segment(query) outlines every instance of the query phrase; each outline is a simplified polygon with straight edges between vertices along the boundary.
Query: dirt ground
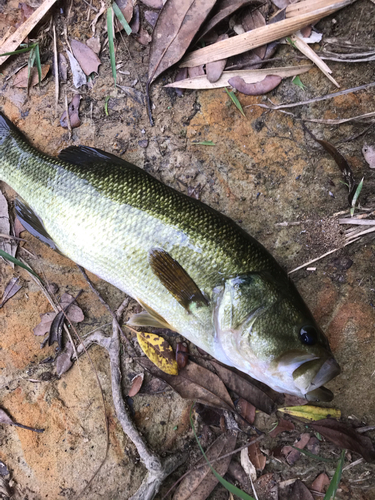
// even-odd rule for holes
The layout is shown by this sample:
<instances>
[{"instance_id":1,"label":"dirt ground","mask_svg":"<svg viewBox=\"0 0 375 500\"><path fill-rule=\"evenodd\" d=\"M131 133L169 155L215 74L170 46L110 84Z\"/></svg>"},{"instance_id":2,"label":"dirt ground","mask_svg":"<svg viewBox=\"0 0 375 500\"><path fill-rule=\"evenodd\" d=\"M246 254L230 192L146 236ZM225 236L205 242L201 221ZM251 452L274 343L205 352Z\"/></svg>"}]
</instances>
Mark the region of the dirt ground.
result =
<instances>
[{"instance_id":1,"label":"dirt ground","mask_svg":"<svg viewBox=\"0 0 375 500\"><path fill-rule=\"evenodd\" d=\"M300 77L307 88L301 89L287 79L266 97L239 96L247 118L242 117L223 90L185 91L182 97L162 86L172 80L173 72L167 72L151 88L155 126L151 128L145 107L114 87L107 45L100 55L102 64L91 88L81 87L80 128L74 129L72 139L58 121L64 110L64 95L70 101L75 91L70 77L61 87L61 97L55 114L55 86L51 74L27 96L25 89L16 89L8 77L26 59L22 56L11 59L1 69L0 107L40 151L54 155L67 146L82 144L98 147L133 162L174 188L199 195L201 200L233 219L263 244L288 271L343 244L343 230L333 215L347 209L347 191L336 163L304 132L297 118L340 119L375 111L375 90L362 91L287 110L296 116L259 108L256 103L301 101L336 91L332 84L316 67ZM39 363L53 354L53 347L40 348L40 339L31 332L45 312L52 310L44 295L24 270L0 263L0 297L11 276L20 276L24 288L0 310L0 404L20 423L46 429L42 435L14 427L0 426L0 457L11 473L15 499L74 498L84 489L105 456L106 443L103 401L91 363L86 356L59 380L54 365ZM375 318L374 237L369 235L313 264L315 271L299 270L291 276L328 337L343 373L327 386L336 394L332 405L357 426L375 424L375 393L373 389L375 366ZM108 358L98 346L90 351L103 390L110 434L108 459L80 499L127 499L136 491L145 473L132 443L124 435L113 411ZM189 449L192 458L198 455L189 424L190 403L168 389L155 394L147 390L132 399L134 421L153 448L165 456L178 449ZM111 316L92 293L74 264L23 232L34 258L21 249L20 254L47 280L58 285L59 293L84 291L79 301L87 319L77 327L82 335L104 324L108 333ZM367 123L349 123L327 127L318 123L306 123L317 137L332 142L349 161L357 181L364 177L361 206L375 209L375 170L370 170L361 153L364 142L374 144L374 129ZM361 0L317 24L326 37L335 37L369 47L375 47L375 5L367 0ZM125 42L118 38L117 64L122 64L117 83L145 93L149 48L128 37ZM69 37L84 41L92 36L86 2L76 2L66 23L67 7L62 3L53 11L57 21L58 51L65 51L64 25ZM375 499L373 467L363 463L345 472L338 499ZM353 64L330 62L334 76L343 90L373 81L374 63ZM296 469L269 458L266 471L276 470L282 480L299 477L307 481L325 469L331 475L334 469L304 459ZM125 295L92 275L94 283L114 310ZM35 35L42 37L42 62L53 62L50 24L48 20ZM4 36L10 19L18 17L18 0L1 3L0 28ZM139 368L133 360L124 356L125 392ZM285 46L278 49L278 56L291 56L295 49ZM0 187L11 202L15 196L11 189L1 182ZM106 39L104 19L98 21L97 34ZM258 422L269 429L277 419L273 416ZM183 467L168 482L169 487L184 471ZM195 145L196 141L212 141L216 146ZM220 490L210 495L212 499L224 498ZM137 307L132 300L126 318ZM170 336L173 345L180 337ZM108 100L108 117L104 110Z\"/></svg>"}]
</instances>

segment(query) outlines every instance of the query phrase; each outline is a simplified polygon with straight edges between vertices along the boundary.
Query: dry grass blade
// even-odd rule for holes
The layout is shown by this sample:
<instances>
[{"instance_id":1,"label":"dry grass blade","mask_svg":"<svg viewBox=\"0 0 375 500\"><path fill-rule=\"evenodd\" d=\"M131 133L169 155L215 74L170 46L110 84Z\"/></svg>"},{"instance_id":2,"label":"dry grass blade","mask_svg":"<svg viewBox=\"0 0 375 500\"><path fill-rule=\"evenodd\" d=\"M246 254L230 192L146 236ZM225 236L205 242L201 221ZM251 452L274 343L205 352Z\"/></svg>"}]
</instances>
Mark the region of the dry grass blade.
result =
<instances>
[{"instance_id":1,"label":"dry grass blade","mask_svg":"<svg viewBox=\"0 0 375 500\"><path fill-rule=\"evenodd\" d=\"M338 87L341 87L331 75L332 71L324 61L316 54L312 48L299 37L293 34L290 38L296 48L318 66L319 68L327 77L333 83Z\"/></svg>"},{"instance_id":2,"label":"dry grass blade","mask_svg":"<svg viewBox=\"0 0 375 500\"><path fill-rule=\"evenodd\" d=\"M294 17L270 24L214 44L192 52L183 59L180 65L182 67L192 67L227 58L247 51L287 36L297 31L301 28L322 18L354 2L349 0L311 2L307 0L298 4L303 13Z\"/></svg>"},{"instance_id":3,"label":"dry grass blade","mask_svg":"<svg viewBox=\"0 0 375 500\"><path fill-rule=\"evenodd\" d=\"M29 34L32 30L56 2L58 0L45 0L42 4L10 37L1 45L0 49L0 53L11 52L15 50L23 41ZM0 65L2 64L7 60L9 56L0 57Z\"/></svg>"},{"instance_id":4,"label":"dry grass blade","mask_svg":"<svg viewBox=\"0 0 375 500\"><path fill-rule=\"evenodd\" d=\"M220 88L229 86L229 80L234 77L239 76L247 83L256 83L261 81L268 75L275 75L284 78L291 77L305 73L310 70L313 66L309 64L308 65L294 66L289 66L278 68L272 68L253 70L224 71L221 77L215 82L211 83L205 75L200 76L193 78L189 78L166 85L166 87L193 89L203 89Z\"/></svg>"}]
</instances>

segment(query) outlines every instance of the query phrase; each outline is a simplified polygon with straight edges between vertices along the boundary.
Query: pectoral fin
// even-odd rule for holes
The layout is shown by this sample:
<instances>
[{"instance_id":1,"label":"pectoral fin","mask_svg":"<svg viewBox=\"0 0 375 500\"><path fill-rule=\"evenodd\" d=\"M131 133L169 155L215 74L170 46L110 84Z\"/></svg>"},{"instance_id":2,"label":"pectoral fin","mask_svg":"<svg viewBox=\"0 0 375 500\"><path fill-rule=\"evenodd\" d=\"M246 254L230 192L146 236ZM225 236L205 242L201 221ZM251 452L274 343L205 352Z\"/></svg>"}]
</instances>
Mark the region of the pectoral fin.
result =
<instances>
[{"instance_id":1,"label":"pectoral fin","mask_svg":"<svg viewBox=\"0 0 375 500\"><path fill-rule=\"evenodd\" d=\"M183 307L189 312L189 306L193 303L200 305L208 305L208 302L196 284L179 263L171 257L168 253L161 249L152 249L149 255L149 259L152 270L164 286Z\"/></svg>"},{"instance_id":2,"label":"pectoral fin","mask_svg":"<svg viewBox=\"0 0 375 500\"><path fill-rule=\"evenodd\" d=\"M20 221L26 230L41 241L46 244L59 253L61 253L53 240L46 230L42 221L39 217L27 203L23 200L16 198L15 203L15 207L16 213Z\"/></svg>"}]
</instances>

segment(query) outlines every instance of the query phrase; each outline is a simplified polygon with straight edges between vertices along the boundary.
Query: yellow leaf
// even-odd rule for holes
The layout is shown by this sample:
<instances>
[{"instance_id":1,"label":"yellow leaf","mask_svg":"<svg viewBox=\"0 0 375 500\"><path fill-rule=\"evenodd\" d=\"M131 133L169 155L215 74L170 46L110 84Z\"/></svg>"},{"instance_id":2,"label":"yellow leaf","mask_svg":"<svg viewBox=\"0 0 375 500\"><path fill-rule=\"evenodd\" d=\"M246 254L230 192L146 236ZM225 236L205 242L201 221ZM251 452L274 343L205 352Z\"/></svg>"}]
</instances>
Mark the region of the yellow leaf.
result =
<instances>
[{"instance_id":1,"label":"yellow leaf","mask_svg":"<svg viewBox=\"0 0 375 500\"><path fill-rule=\"evenodd\" d=\"M178 375L178 368L172 347L167 343L165 339L153 333L137 332L137 338L140 346L147 357L162 371L170 375Z\"/></svg>"},{"instance_id":2,"label":"yellow leaf","mask_svg":"<svg viewBox=\"0 0 375 500\"><path fill-rule=\"evenodd\" d=\"M341 416L341 411L333 408L329 408L319 407L308 405L303 406L287 407L279 408L278 411L293 416L310 420L319 420L327 418L334 418L339 419Z\"/></svg>"}]
</instances>

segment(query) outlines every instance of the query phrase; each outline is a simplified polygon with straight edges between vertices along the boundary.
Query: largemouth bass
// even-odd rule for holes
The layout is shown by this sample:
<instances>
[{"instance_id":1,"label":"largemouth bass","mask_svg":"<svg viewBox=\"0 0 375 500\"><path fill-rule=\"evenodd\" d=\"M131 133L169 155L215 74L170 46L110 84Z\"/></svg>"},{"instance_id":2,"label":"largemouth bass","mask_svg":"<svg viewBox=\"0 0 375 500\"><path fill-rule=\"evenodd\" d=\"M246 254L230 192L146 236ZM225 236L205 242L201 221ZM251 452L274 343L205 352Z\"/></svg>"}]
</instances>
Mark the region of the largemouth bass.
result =
<instances>
[{"instance_id":1,"label":"largemouth bass","mask_svg":"<svg viewBox=\"0 0 375 500\"><path fill-rule=\"evenodd\" d=\"M9 184L21 197L16 203L16 210L25 227L52 247L137 300L146 310L130 319L130 325L164 327L176 331L226 365L233 366L278 391L306 398L311 401L332 400L333 394L322 386L338 374L340 369L332 354L327 339L287 275L265 248L230 219L201 202L191 198L163 184L141 169L111 154L88 147L69 147L61 152L58 158L49 157L34 149L6 117L0 114L0 179Z\"/></svg>"}]
</instances>

